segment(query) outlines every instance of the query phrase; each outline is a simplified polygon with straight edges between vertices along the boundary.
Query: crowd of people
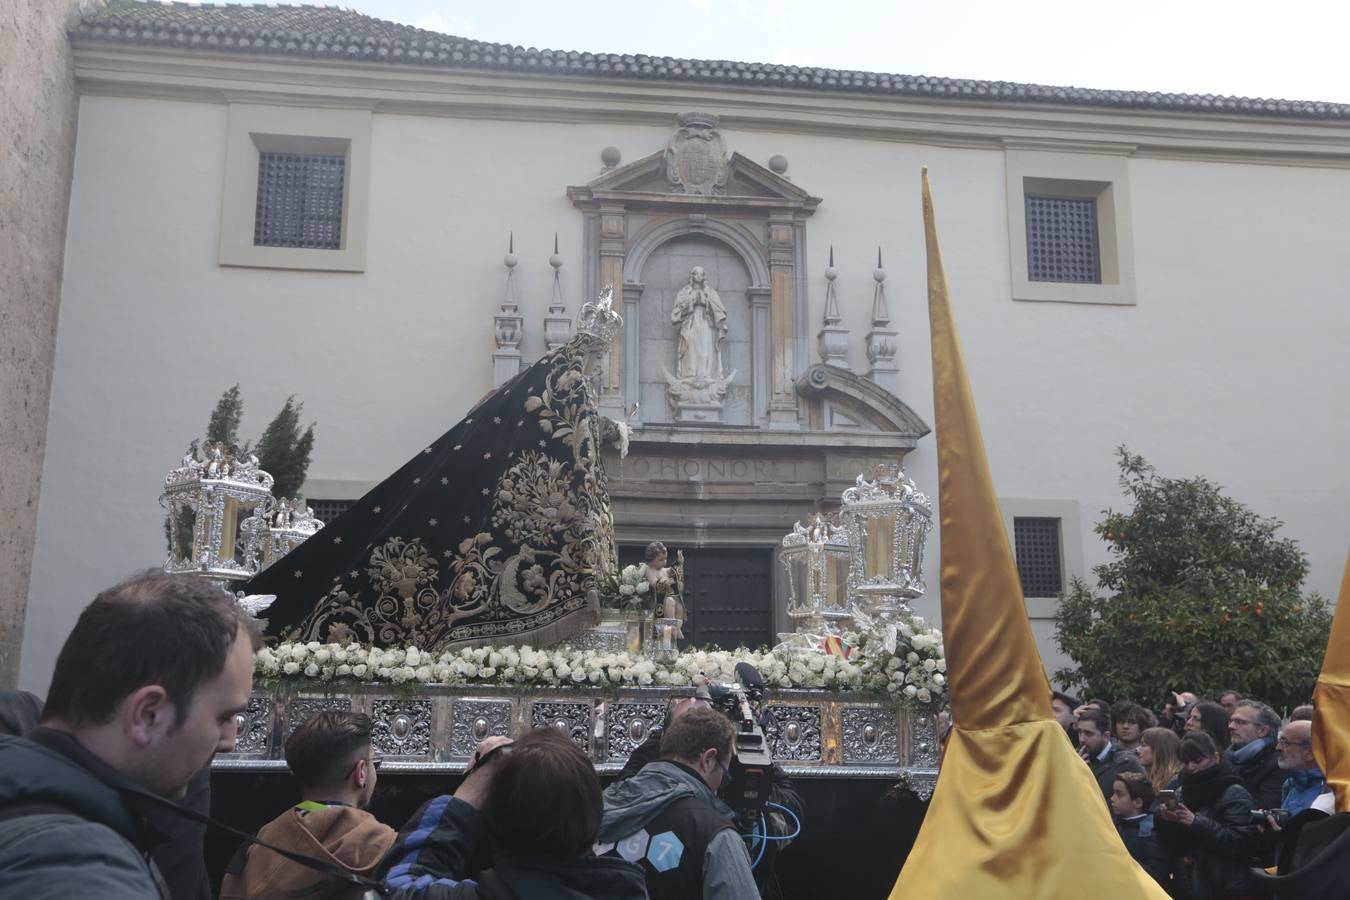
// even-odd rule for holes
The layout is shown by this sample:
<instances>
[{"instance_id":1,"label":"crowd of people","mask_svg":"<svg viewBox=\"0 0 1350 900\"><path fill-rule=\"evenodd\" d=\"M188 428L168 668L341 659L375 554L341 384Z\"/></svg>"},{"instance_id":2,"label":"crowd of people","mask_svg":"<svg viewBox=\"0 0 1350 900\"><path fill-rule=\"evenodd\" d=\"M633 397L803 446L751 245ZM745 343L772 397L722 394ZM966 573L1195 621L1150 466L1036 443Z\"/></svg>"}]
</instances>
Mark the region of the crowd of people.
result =
<instances>
[{"instance_id":1,"label":"crowd of people","mask_svg":"<svg viewBox=\"0 0 1350 900\"><path fill-rule=\"evenodd\" d=\"M1053 712L1098 782L1129 854L1173 897L1191 900L1235 900L1271 896L1257 870L1275 864L1286 834L1307 821L1334 813L1334 800L1312 751L1312 705L1298 706L1283 717L1263 701L1220 690L1213 701L1186 691L1171 695L1157 713L1130 701L1080 700L1058 691L1052 695Z\"/></svg>"},{"instance_id":2,"label":"crowd of people","mask_svg":"<svg viewBox=\"0 0 1350 900\"><path fill-rule=\"evenodd\" d=\"M565 735L552 729L483 740L455 793L431 798L398 831L368 812L382 761L372 744L372 721L361 712L325 711L297 725L285 742L285 758L302 798L253 835L245 834L218 890L224 900L385 897L397 900L587 900L781 898L772 863L801 822L802 801L781 768L770 768L759 830L747 835L745 821L719 795L733 778L735 727L724 713L697 696L672 704L664 724L639 747L615 781L604 790L589 758ZM249 702L258 629L233 600L206 581L151 570L102 593L85 609L59 654L46 702L18 692L0 695L0 887L6 897L94 896L111 900L208 900L213 893L202 855L210 804L209 767L214 754L234 750L236 719ZM1335 811L1311 748L1312 707L1297 707L1284 718L1264 702L1224 690L1214 702L1185 692L1171 696L1157 713L1130 701L1111 703L1054 693L1052 708L1110 809L1126 848L1173 898L1234 900L1271 894L1253 869L1274 863L1284 840L1305 818Z\"/></svg>"},{"instance_id":3,"label":"crowd of people","mask_svg":"<svg viewBox=\"0 0 1350 900\"><path fill-rule=\"evenodd\" d=\"M368 812L382 761L372 744L372 721L361 712L324 711L297 725L285 741L285 759L302 799L241 843L218 888L222 900L329 900L382 897L398 900L621 900L695 898L722 900L782 896L771 863L790 835L776 813L763 815L760 830L747 842L744 819L718 796L732 777L734 726L706 700L694 696L673 704L663 726L642 744L614 783L604 790L590 760L566 735L543 728L515 740L494 736L482 742L456 791L430 799L397 831ZM83 612L60 652L46 703L20 691L0 695L0 895L28 898L100 897L104 900L207 900L215 894L204 864L203 831L210 821L209 767L214 754L234 750L237 716L245 710L252 687L253 655L261 641L257 626L231 598L204 580L148 571L102 593ZM799 822L803 805L786 774L772 766L766 799Z\"/></svg>"}]
</instances>

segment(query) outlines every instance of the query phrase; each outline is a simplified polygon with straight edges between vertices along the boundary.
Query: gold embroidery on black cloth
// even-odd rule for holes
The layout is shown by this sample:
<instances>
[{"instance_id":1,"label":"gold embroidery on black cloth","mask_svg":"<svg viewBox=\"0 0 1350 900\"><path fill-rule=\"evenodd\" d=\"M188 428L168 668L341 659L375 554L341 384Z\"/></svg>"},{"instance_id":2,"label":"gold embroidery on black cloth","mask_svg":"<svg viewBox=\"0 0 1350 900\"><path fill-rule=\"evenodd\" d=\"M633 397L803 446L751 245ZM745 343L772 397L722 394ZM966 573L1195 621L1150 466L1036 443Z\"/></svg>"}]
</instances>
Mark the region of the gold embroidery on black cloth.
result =
<instances>
[{"instance_id":1,"label":"gold embroidery on black cloth","mask_svg":"<svg viewBox=\"0 0 1350 900\"><path fill-rule=\"evenodd\" d=\"M476 452L496 467L494 484L457 484L445 489L449 477L415 478L419 491L442 490L449 496L491 501L477 516L457 516L438 530L436 517L416 536L382 535L370 549L361 571L344 572L296 626L281 628L281 637L291 640L361 641L385 647L414 646L435 652L455 644L494 641L550 643L594 622L596 616L584 616L596 576L615 567L614 538L606 481L599 452L601 424L583 368L587 355L583 343L575 339L542 360L503 391L477 405L474 417L490 416L492 400L507 402L512 422L522 417L538 429L510 427L513 435L528 435L534 446L525 448L523 441L486 443ZM395 520L392 527L411 535L412 524ZM467 443L455 445L456 454L472 451ZM543 379L528 377L542 368Z\"/></svg>"}]
</instances>

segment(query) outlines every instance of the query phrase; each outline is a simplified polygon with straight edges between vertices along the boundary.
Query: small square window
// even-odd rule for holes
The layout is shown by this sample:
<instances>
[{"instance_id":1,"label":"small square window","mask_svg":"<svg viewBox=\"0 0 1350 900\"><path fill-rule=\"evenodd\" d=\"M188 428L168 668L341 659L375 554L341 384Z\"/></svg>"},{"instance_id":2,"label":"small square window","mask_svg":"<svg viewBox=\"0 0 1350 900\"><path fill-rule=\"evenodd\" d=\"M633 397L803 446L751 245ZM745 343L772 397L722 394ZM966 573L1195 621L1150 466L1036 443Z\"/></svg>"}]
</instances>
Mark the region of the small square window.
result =
<instances>
[{"instance_id":1,"label":"small square window","mask_svg":"<svg viewBox=\"0 0 1350 900\"><path fill-rule=\"evenodd\" d=\"M337 250L342 248L343 193L346 170L346 156L274 152L259 152L254 246Z\"/></svg>"},{"instance_id":2,"label":"small square window","mask_svg":"<svg viewBox=\"0 0 1350 900\"><path fill-rule=\"evenodd\" d=\"M1032 281L1089 284L1102 283L1099 241L1097 199L1093 197L1055 196L1027 193L1025 199L1028 279Z\"/></svg>"},{"instance_id":3,"label":"small square window","mask_svg":"<svg viewBox=\"0 0 1350 900\"><path fill-rule=\"evenodd\" d=\"M307 500L308 507L312 509L315 517L324 523L329 524L354 505L354 500L320 500Z\"/></svg>"},{"instance_id":4,"label":"small square window","mask_svg":"<svg viewBox=\"0 0 1350 900\"><path fill-rule=\"evenodd\" d=\"M1024 597L1055 597L1063 591L1063 576L1060 519L1044 517L1015 517L1013 521L1015 556L1023 591Z\"/></svg>"}]
</instances>

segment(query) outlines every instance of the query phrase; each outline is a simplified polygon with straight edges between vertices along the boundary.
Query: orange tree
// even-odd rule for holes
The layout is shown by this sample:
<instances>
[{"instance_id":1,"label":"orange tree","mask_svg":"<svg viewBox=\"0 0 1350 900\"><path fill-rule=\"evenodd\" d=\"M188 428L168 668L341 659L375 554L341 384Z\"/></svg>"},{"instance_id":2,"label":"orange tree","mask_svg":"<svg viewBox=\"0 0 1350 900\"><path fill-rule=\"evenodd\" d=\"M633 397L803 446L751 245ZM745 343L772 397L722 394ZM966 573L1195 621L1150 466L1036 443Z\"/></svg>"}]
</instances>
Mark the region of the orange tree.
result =
<instances>
[{"instance_id":1,"label":"orange tree","mask_svg":"<svg viewBox=\"0 0 1350 900\"><path fill-rule=\"evenodd\" d=\"M1327 602L1315 593L1304 595L1300 589L1309 567L1296 541L1276 535L1282 523L1262 516L1223 494L1218 486L1203 478L1162 478L1143 458L1122 447L1117 450L1122 489L1134 507L1126 512L1107 510L1094 530L1107 544L1111 560L1094 568L1097 589L1077 579L1059 600L1055 642L1074 664L1056 671L1055 681L1110 700L1128 698L1152 706L1169 691L1190 690L1205 696L1228 688L1283 708L1308 701L1325 649L1331 614Z\"/></svg>"}]
</instances>

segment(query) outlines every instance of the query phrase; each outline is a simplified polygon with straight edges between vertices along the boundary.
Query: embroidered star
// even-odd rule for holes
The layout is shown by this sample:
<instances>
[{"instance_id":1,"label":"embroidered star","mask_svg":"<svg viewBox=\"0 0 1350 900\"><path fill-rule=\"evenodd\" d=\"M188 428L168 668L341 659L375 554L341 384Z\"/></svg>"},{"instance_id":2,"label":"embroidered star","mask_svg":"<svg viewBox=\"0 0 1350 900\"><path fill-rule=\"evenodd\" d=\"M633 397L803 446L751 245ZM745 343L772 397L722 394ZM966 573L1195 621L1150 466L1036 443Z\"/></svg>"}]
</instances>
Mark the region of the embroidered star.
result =
<instances>
[{"instance_id":1,"label":"embroidered star","mask_svg":"<svg viewBox=\"0 0 1350 900\"><path fill-rule=\"evenodd\" d=\"M483 496L489 496L490 494L490 489L485 487L486 488L482 488L481 492Z\"/></svg>"},{"instance_id":2,"label":"embroidered star","mask_svg":"<svg viewBox=\"0 0 1350 900\"><path fill-rule=\"evenodd\" d=\"M464 424L472 424L472 418L467 418L464 420Z\"/></svg>"},{"instance_id":3,"label":"embroidered star","mask_svg":"<svg viewBox=\"0 0 1350 900\"><path fill-rule=\"evenodd\" d=\"M491 452L490 451L484 453L483 458L485 460L490 460L491 458Z\"/></svg>"},{"instance_id":4,"label":"embroidered star","mask_svg":"<svg viewBox=\"0 0 1350 900\"><path fill-rule=\"evenodd\" d=\"M343 538L340 536L336 536L333 540L334 545L339 545L343 542Z\"/></svg>"},{"instance_id":5,"label":"embroidered star","mask_svg":"<svg viewBox=\"0 0 1350 900\"><path fill-rule=\"evenodd\" d=\"M542 439L538 441L538 444L540 448L545 448L546 446L546 441Z\"/></svg>"},{"instance_id":6,"label":"embroidered star","mask_svg":"<svg viewBox=\"0 0 1350 900\"><path fill-rule=\"evenodd\" d=\"M453 552L451 550L447 550L443 552L443 556L447 558L449 558L453 556Z\"/></svg>"},{"instance_id":7,"label":"embroidered star","mask_svg":"<svg viewBox=\"0 0 1350 900\"><path fill-rule=\"evenodd\" d=\"M381 506L377 506L373 508L372 512L376 514L378 514L382 512L382 508Z\"/></svg>"},{"instance_id":8,"label":"embroidered star","mask_svg":"<svg viewBox=\"0 0 1350 900\"><path fill-rule=\"evenodd\" d=\"M434 451L432 447L429 447L424 450L424 454L430 454Z\"/></svg>"},{"instance_id":9,"label":"embroidered star","mask_svg":"<svg viewBox=\"0 0 1350 900\"><path fill-rule=\"evenodd\" d=\"M521 420L517 422L517 427L519 427L523 426L523 420Z\"/></svg>"},{"instance_id":10,"label":"embroidered star","mask_svg":"<svg viewBox=\"0 0 1350 900\"><path fill-rule=\"evenodd\" d=\"M502 421L500 417L494 417L493 421L494 423L495 424L500 425Z\"/></svg>"},{"instance_id":11,"label":"embroidered star","mask_svg":"<svg viewBox=\"0 0 1350 900\"><path fill-rule=\"evenodd\" d=\"M438 526L438 520L435 518L430 518L428 521L429 526L434 527Z\"/></svg>"},{"instance_id":12,"label":"embroidered star","mask_svg":"<svg viewBox=\"0 0 1350 900\"><path fill-rule=\"evenodd\" d=\"M302 570L296 570L293 574L297 580L302 578L303 574Z\"/></svg>"},{"instance_id":13,"label":"embroidered star","mask_svg":"<svg viewBox=\"0 0 1350 900\"><path fill-rule=\"evenodd\" d=\"M419 476L418 478L413 479L413 484L419 484L421 480Z\"/></svg>"},{"instance_id":14,"label":"embroidered star","mask_svg":"<svg viewBox=\"0 0 1350 900\"><path fill-rule=\"evenodd\" d=\"M351 578L355 578L359 577L359 575L358 571L354 570L353 569L350 573Z\"/></svg>"},{"instance_id":15,"label":"embroidered star","mask_svg":"<svg viewBox=\"0 0 1350 900\"><path fill-rule=\"evenodd\" d=\"M471 522L471 517L467 515L463 517L463 520L465 524L470 524Z\"/></svg>"},{"instance_id":16,"label":"embroidered star","mask_svg":"<svg viewBox=\"0 0 1350 900\"><path fill-rule=\"evenodd\" d=\"M448 477L443 476L440 480L442 485L448 485L449 481Z\"/></svg>"},{"instance_id":17,"label":"embroidered star","mask_svg":"<svg viewBox=\"0 0 1350 900\"><path fill-rule=\"evenodd\" d=\"M460 444L456 444L453 448L454 451L457 451L461 449L462 445Z\"/></svg>"}]
</instances>

